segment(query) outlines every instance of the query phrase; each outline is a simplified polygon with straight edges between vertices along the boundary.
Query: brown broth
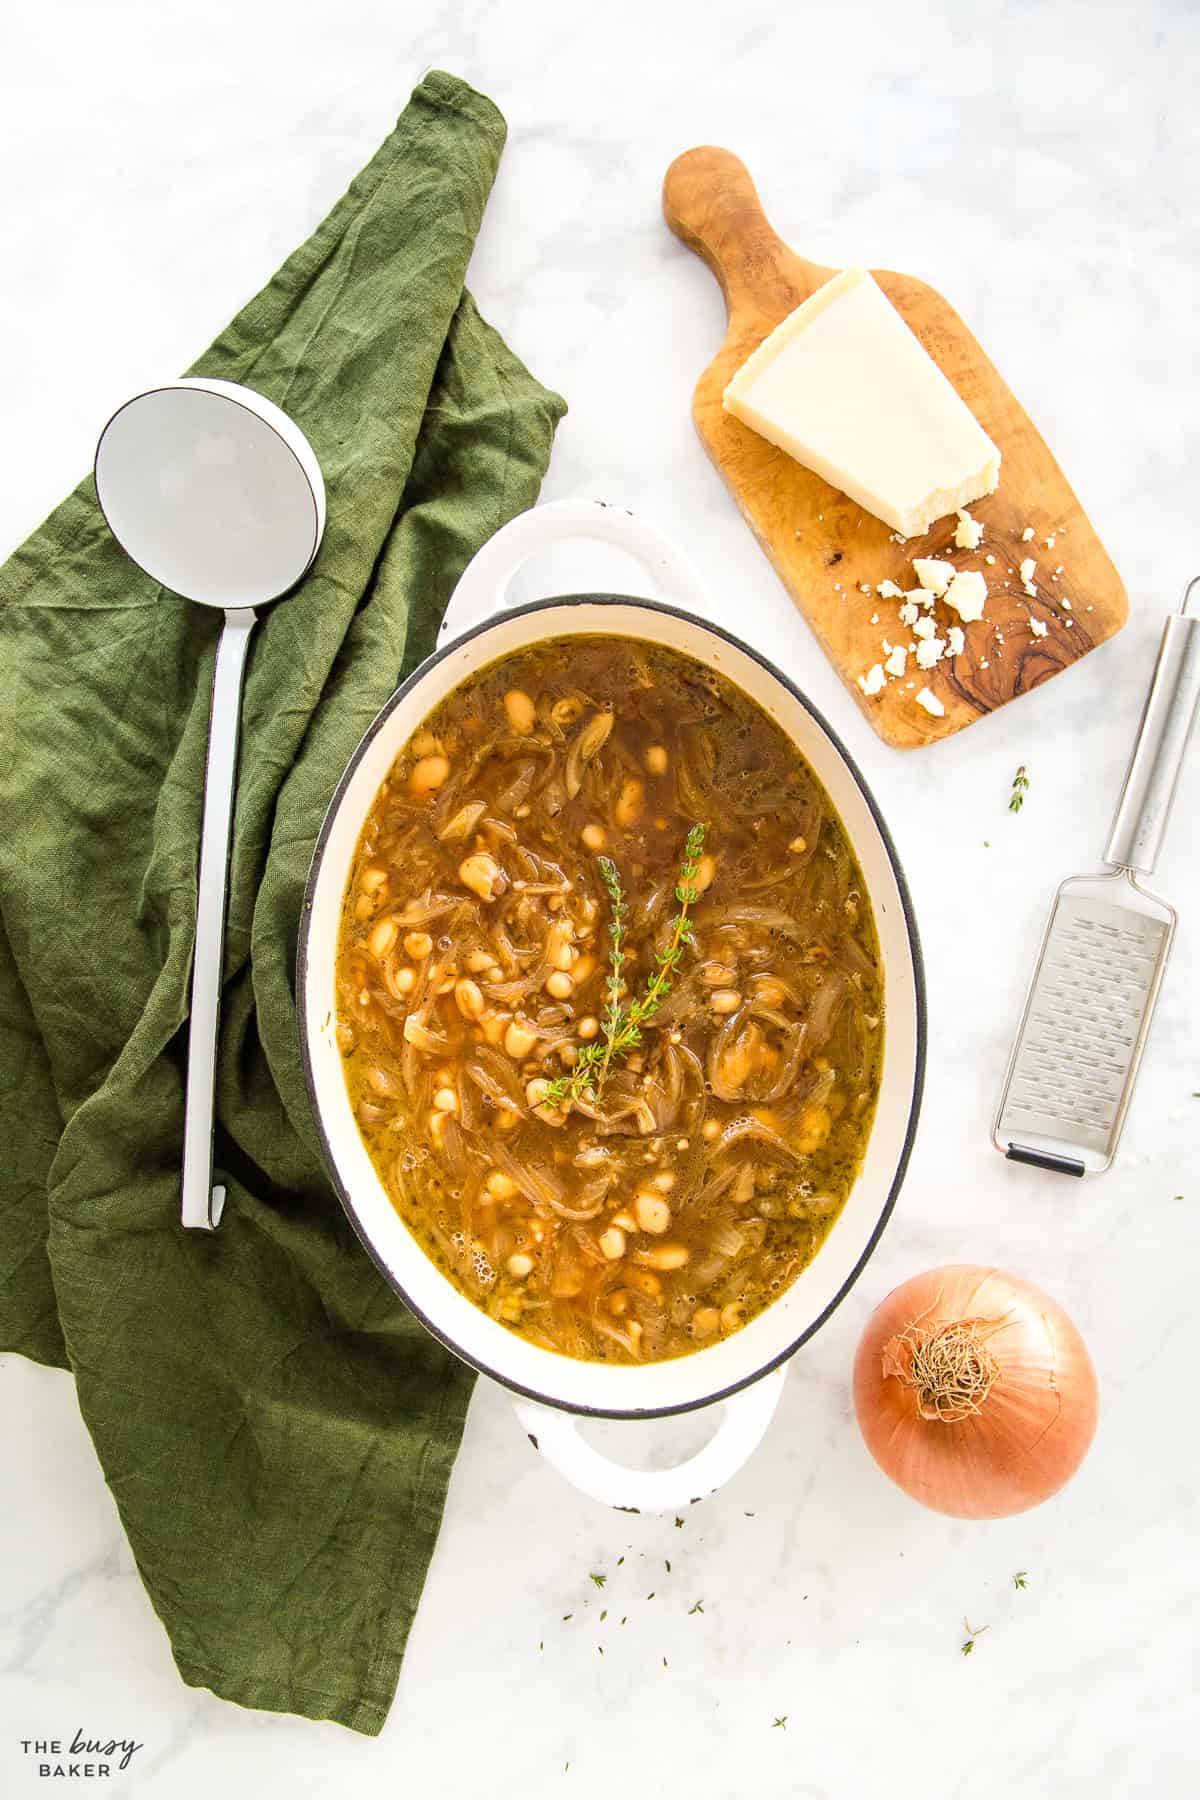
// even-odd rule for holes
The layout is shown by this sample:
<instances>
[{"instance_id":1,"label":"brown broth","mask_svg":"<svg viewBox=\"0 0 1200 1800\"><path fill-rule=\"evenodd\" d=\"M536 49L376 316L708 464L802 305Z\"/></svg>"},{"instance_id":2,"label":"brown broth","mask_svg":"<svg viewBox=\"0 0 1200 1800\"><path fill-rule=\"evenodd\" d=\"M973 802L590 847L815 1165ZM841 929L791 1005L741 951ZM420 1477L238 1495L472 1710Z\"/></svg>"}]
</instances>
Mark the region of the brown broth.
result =
<instances>
[{"instance_id":1,"label":"brown broth","mask_svg":"<svg viewBox=\"0 0 1200 1800\"><path fill-rule=\"evenodd\" d=\"M536 1344L576 1357L627 1362L672 1357L720 1340L776 1298L820 1249L860 1169L876 1102L883 1041L882 977L872 911L859 866L829 798L788 736L732 682L687 655L636 640L595 636L548 642L506 657L475 674L440 704L400 753L364 824L347 888L338 949L338 1030L350 1098L371 1160L404 1222L451 1281L494 1318ZM605 1041L613 911L597 852L616 866L626 907L621 1007L645 995L681 910L675 891L689 828L706 827L690 915L695 941L681 944L668 989L633 1047L565 1103L530 1083L569 1080L573 1064Z\"/></svg>"}]
</instances>

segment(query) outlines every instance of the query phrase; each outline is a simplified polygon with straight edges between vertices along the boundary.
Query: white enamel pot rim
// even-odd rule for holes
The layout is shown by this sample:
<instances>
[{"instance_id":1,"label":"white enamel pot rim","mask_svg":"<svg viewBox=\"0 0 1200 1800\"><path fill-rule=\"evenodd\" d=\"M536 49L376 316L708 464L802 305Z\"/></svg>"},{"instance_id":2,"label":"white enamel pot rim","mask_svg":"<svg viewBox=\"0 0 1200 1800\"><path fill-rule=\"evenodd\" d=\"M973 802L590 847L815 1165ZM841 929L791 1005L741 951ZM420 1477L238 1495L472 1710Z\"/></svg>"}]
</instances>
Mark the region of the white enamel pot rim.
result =
<instances>
[{"instance_id":1,"label":"white enamel pot rim","mask_svg":"<svg viewBox=\"0 0 1200 1800\"><path fill-rule=\"evenodd\" d=\"M578 594L512 607L435 652L393 695L364 735L338 785L317 841L304 900L297 966L297 996L303 1069L324 1156L348 1217L385 1279L434 1336L466 1363L535 1403L544 1426L554 1418L540 1409L611 1418L653 1419L705 1407L762 1383L746 1433L758 1441L779 1396L777 1383L763 1381L819 1329L852 1287L878 1241L896 1202L915 1135L924 1073L926 1030L922 958L910 898L887 827L858 769L827 721L780 669L723 628L657 600L610 594ZM737 1334L682 1358L634 1367L582 1362L534 1346L487 1317L443 1276L402 1223L366 1154L350 1106L334 1032L334 964L342 895L363 821L393 757L431 709L474 671L529 643L588 633L629 637L676 645L736 681L783 723L833 798L861 861L876 916L884 962L887 1019L880 1101L863 1171L822 1249L789 1289ZM578 1478L578 1484L609 1499L610 1484ZM705 1491L697 1469L692 1496ZM528 1427L535 1415L519 1408Z\"/></svg>"}]
</instances>

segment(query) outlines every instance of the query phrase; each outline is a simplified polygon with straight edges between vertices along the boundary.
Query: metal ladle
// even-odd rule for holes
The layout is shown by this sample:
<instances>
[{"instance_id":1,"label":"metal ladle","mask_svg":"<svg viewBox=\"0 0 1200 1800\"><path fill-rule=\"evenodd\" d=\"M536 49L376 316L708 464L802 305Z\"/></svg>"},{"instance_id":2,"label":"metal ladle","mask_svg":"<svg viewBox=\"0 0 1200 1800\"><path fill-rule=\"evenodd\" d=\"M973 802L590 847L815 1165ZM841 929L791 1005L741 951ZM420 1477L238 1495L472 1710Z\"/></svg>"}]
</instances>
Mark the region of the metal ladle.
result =
<instances>
[{"instance_id":1,"label":"metal ladle","mask_svg":"<svg viewBox=\"0 0 1200 1800\"><path fill-rule=\"evenodd\" d=\"M215 1073L229 864L243 675L257 608L283 597L305 574L317 553L325 522L325 488L316 456L303 433L281 409L246 387L219 380L182 379L133 397L112 416L101 434L94 463L98 501L113 535L131 559L164 588L189 601L224 610L225 620L215 658L205 776L186 1080L181 1216L184 1227L213 1230L221 1219L226 1190L212 1181Z\"/></svg>"}]
</instances>

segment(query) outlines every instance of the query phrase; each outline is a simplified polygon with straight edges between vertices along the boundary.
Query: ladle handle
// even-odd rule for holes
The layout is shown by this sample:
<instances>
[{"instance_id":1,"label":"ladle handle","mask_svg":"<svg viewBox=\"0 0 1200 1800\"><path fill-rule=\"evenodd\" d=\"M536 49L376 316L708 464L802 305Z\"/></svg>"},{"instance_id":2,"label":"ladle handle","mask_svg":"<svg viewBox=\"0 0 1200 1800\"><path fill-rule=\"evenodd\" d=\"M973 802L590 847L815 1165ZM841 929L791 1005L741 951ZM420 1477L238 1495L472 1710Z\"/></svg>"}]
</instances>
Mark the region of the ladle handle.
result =
<instances>
[{"instance_id":1,"label":"ladle handle","mask_svg":"<svg viewBox=\"0 0 1200 1800\"><path fill-rule=\"evenodd\" d=\"M212 1182L216 1057L219 1020L230 848L236 777L243 675L250 636L257 619L254 610L227 609L214 664L201 836L185 1101L181 1217L183 1227L211 1231L219 1224L225 1200L225 1188Z\"/></svg>"}]
</instances>

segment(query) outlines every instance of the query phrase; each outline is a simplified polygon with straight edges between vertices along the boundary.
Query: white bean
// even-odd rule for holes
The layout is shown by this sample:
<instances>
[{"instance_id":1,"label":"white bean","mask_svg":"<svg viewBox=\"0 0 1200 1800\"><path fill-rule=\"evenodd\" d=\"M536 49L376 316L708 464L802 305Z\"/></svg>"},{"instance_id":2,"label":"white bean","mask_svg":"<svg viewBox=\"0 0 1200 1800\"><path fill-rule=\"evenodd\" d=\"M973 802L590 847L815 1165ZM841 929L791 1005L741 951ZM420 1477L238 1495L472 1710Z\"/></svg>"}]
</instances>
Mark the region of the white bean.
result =
<instances>
[{"instance_id":1,"label":"white bean","mask_svg":"<svg viewBox=\"0 0 1200 1800\"><path fill-rule=\"evenodd\" d=\"M455 997L458 1008L464 1017L473 1020L478 1020L482 1015L485 1003L482 991L477 983L469 979L461 979L455 985Z\"/></svg>"},{"instance_id":2,"label":"white bean","mask_svg":"<svg viewBox=\"0 0 1200 1800\"><path fill-rule=\"evenodd\" d=\"M381 960L391 951L398 937L399 928L395 919L389 918L380 921L368 937L368 947L372 955Z\"/></svg>"},{"instance_id":3,"label":"white bean","mask_svg":"<svg viewBox=\"0 0 1200 1800\"><path fill-rule=\"evenodd\" d=\"M493 856L481 852L468 857L459 865L458 876L462 884L474 892L486 902L495 899L505 884L503 872Z\"/></svg>"},{"instance_id":4,"label":"white bean","mask_svg":"<svg viewBox=\"0 0 1200 1800\"><path fill-rule=\"evenodd\" d=\"M670 1207L660 1195L647 1190L641 1190L635 1195L634 1210L638 1225L641 1230L654 1234L662 1234L668 1229L671 1221Z\"/></svg>"},{"instance_id":5,"label":"white bean","mask_svg":"<svg viewBox=\"0 0 1200 1800\"><path fill-rule=\"evenodd\" d=\"M715 857L709 854L704 854L699 860L696 873L692 884L700 894L705 892L711 885L716 873L717 864Z\"/></svg>"},{"instance_id":6,"label":"white bean","mask_svg":"<svg viewBox=\"0 0 1200 1800\"><path fill-rule=\"evenodd\" d=\"M520 1061L529 1055L537 1040L537 1033L529 1023L522 1019L513 1019L506 1029L503 1042L506 1053L515 1060Z\"/></svg>"},{"instance_id":7,"label":"white bean","mask_svg":"<svg viewBox=\"0 0 1200 1800\"><path fill-rule=\"evenodd\" d=\"M409 777L410 792L414 797L423 798L440 788L448 778L450 771L450 761L440 753L422 757L415 763Z\"/></svg>"},{"instance_id":8,"label":"white bean","mask_svg":"<svg viewBox=\"0 0 1200 1800\"><path fill-rule=\"evenodd\" d=\"M639 779L630 777L624 782L614 806L613 815L616 824L622 829L628 829L639 821L642 815L645 791L643 782Z\"/></svg>"},{"instance_id":9,"label":"white bean","mask_svg":"<svg viewBox=\"0 0 1200 1800\"><path fill-rule=\"evenodd\" d=\"M532 731L535 720L535 705L529 694L519 689L511 689L504 695L503 705L508 721L513 731L519 735L526 735Z\"/></svg>"},{"instance_id":10,"label":"white bean","mask_svg":"<svg viewBox=\"0 0 1200 1800\"><path fill-rule=\"evenodd\" d=\"M668 1244L634 1252L636 1260L645 1267L661 1271L671 1271L684 1267L690 1259L690 1252L686 1246L679 1244Z\"/></svg>"}]
</instances>

